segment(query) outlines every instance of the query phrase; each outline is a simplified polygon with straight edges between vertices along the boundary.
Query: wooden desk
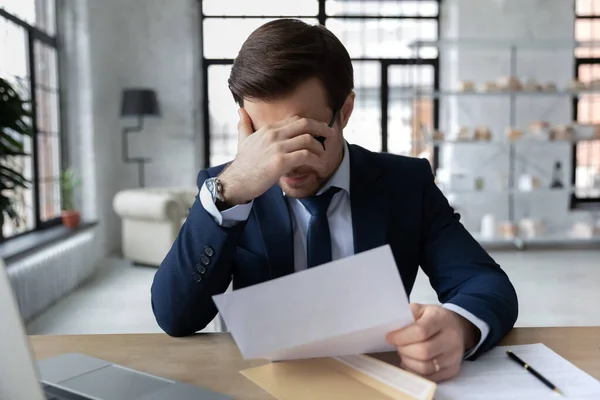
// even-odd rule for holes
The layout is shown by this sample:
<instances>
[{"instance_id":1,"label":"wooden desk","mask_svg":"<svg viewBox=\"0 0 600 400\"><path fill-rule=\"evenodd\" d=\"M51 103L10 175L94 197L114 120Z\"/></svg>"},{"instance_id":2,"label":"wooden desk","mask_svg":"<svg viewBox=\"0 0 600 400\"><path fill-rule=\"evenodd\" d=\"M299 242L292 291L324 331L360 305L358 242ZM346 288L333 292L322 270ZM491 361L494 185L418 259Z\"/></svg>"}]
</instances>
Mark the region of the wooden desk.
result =
<instances>
[{"instance_id":1,"label":"wooden desk","mask_svg":"<svg viewBox=\"0 0 600 400\"><path fill-rule=\"evenodd\" d=\"M31 341L36 359L43 359L67 352L80 352L152 374L194 384L232 395L236 399L271 399L267 393L240 374L239 370L254 366L265 364L265 361L244 361L229 334L204 334L186 338L173 338L159 334L127 334L121 335L30 336ZM600 327L574 327L570 328L517 328L506 337L502 344L526 344L542 342L569 361L596 378L600 380Z\"/></svg>"}]
</instances>

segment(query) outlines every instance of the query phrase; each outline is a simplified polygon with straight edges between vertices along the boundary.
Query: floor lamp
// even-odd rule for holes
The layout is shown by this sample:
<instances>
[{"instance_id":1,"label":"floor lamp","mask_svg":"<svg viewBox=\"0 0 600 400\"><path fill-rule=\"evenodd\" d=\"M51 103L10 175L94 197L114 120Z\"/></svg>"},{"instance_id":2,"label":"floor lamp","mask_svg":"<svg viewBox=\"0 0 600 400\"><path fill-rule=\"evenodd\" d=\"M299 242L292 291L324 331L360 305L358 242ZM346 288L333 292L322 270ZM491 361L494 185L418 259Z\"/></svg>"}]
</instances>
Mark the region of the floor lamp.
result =
<instances>
[{"instance_id":1,"label":"floor lamp","mask_svg":"<svg viewBox=\"0 0 600 400\"><path fill-rule=\"evenodd\" d=\"M135 116L139 119L137 126L131 127L124 127L122 130L122 158L125 163L138 163L138 172L139 186L144 188L144 165L152 160L149 158L137 157L133 158L129 157L128 146L128 134L134 132L141 132L143 129L143 120L144 116L160 116L160 111L157 96L155 90L145 89L125 89L122 94L121 117L128 117Z\"/></svg>"}]
</instances>

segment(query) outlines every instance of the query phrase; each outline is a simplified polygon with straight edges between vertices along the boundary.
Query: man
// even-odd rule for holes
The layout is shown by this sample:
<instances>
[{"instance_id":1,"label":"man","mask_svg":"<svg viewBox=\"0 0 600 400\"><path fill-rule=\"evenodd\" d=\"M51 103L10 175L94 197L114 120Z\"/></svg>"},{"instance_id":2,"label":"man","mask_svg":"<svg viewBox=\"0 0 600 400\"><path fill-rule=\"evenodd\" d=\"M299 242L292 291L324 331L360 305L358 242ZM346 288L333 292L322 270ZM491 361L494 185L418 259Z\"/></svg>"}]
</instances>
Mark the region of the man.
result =
<instances>
[{"instance_id":1,"label":"man","mask_svg":"<svg viewBox=\"0 0 600 400\"><path fill-rule=\"evenodd\" d=\"M199 195L174 244L156 274L152 288L152 306L159 325L171 336L189 335L205 327L218 313L211 296L225 291L232 280L234 288L249 286L387 244L391 247L407 292L411 291L419 265L429 277L442 305L411 304L416 322L398 331L389 333L386 339L397 347L404 368L438 382L457 375L463 359L473 358L492 347L512 328L517 316L517 296L506 275L467 232L436 185L428 161L389 154L377 154L345 142L342 133L353 111L354 101L352 64L346 49L334 35L321 26L311 26L296 20L277 20L261 26L247 39L234 63L229 80L230 89L239 107L239 152L230 164L201 171L198 176Z\"/></svg>"}]
</instances>

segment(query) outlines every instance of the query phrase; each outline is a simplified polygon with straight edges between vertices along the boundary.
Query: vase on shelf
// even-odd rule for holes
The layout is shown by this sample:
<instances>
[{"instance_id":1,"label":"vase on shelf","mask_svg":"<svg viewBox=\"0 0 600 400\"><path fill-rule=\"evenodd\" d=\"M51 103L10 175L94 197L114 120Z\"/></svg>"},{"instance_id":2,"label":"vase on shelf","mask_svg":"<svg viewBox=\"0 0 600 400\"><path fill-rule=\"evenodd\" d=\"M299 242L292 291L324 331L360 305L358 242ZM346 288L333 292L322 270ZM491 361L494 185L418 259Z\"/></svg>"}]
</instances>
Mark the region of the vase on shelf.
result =
<instances>
[{"instance_id":1,"label":"vase on shelf","mask_svg":"<svg viewBox=\"0 0 600 400\"><path fill-rule=\"evenodd\" d=\"M554 189L559 189L564 188L563 177L562 165L560 161L557 161L554 166L552 174L551 188Z\"/></svg>"}]
</instances>

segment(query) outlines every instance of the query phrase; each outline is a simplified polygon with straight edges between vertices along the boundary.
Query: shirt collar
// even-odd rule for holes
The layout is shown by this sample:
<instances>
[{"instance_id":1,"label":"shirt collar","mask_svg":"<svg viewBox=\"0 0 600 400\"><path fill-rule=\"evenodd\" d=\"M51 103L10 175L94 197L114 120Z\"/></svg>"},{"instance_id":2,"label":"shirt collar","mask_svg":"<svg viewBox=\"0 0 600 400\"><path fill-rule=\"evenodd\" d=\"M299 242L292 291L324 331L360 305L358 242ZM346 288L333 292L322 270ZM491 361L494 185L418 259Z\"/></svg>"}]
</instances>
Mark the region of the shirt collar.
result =
<instances>
[{"instance_id":1,"label":"shirt collar","mask_svg":"<svg viewBox=\"0 0 600 400\"><path fill-rule=\"evenodd\" d=\"M348 144L344 140L344 153L343 158L338 168L334 174L328 182L318 191L317 196L323 193L331 187L336 187L346 191L349 195L350 191L350 161Z\"/></svg>"}]
</instances>

